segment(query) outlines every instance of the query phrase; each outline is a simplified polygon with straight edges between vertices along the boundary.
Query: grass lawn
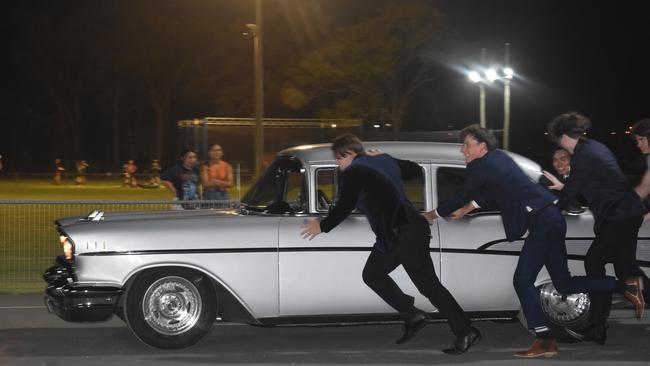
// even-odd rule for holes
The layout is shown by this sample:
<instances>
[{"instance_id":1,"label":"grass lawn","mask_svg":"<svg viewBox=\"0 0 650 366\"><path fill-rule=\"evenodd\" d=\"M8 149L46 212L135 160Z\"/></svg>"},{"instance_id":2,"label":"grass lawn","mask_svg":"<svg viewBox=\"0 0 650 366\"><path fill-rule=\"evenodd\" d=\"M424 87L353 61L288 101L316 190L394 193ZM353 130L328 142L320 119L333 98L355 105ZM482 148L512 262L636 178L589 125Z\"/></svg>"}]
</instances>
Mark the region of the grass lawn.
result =
<instances>
[{"instance_id":1,"label":"grass lawn","mask_svg":"<svg viewBox=\"0 0 650 366\"><path fill-rule=\"evenodd\" d=\"M0 180L0 200L167 200L172 198L170 191L163 187L150 189L135 187L137 188L122 187L121 182L116 180L106 179L89 179L85 185L75 185L71 182L60 185L53 185L50 180L33 178L16 179L6 178Z\"/></svg>"},{"instance_id":2,"label":"grass lawn","mask_svg":"<svg viewBox=\"0 0 650 366\"><path fill-rule=\"evenodd\" d=\"M171 206L167 204L61 204L43 203L18 204L6 202L0 204L0 293L41 292L46 285L41 278L42 273L53 263L54 257L60 253L60 247L54 224L54 219L71 216L85 215L94 209L101 209L108 212L123 211L168 210ZM173 198L169 190L164 188L123 187L119 177L89 176L86 185L76 185L70 180L61 185L53 185L50 177L36 178L18 178L11 176L2 176L0 180L0 201L59 201L82 200L107 201L169 201ZM239 196L236 188L230 191L231 198L237 200Z\"/></svg>"},{"instance_id":3,"label":"grass lawn","mask_svg":"<svg viewBox=\"0 0 650 366\"><path fill-rule=\"evenodd\" d=\"M100 176L88 177L86 185L76 185L69 179L61 185L53 185L50 178L16 178L9 176L0 178L0 200L169 200L173 198L170 191L164 187L155 188L131 187L124 187L119 177L115 178ZM239 200L238 190L235 186L229 191L231 199ZM241 188L242 196L248 187Z\"/></svg>"}]
</instances>

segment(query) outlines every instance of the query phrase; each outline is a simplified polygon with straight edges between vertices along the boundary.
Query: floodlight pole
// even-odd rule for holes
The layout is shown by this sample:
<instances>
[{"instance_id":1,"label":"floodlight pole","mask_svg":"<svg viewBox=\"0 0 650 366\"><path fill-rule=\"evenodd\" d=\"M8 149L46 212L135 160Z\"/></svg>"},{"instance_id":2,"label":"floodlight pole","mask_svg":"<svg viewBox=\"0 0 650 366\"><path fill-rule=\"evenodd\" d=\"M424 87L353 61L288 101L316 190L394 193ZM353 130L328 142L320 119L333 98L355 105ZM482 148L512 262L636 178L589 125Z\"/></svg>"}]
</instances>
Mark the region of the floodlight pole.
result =
<instances>
[{"instance_id":1,"label":"floodlight pole","mask_svg":"<svg viewBox=\"0 0 650 366\"><path fill-rule=\"evenodd\" d=\"M479 82L480 100L480 127L485 128L486 128L486 101L485 90L485 86L483 82Z\"/></svg>"},{"instance_id":2,"label":"floodlight pole","mask_svg":"<svg viewBox=\"0 0 650 366\"><path fill-rule=\"evenodd\" d=\"M480 100L480 127L486 128L486 101L485 86L483 81L479 82ZM486 48L481 48L481 65L485 65L486 53Z\"/></svg>"},{"instance_id":3,"label":"floodlight pole","mask_svg":"<svg viewBox=\"0 0 650 366\"><path fill-rule=\"evenodd\" d=\"M503 136L503 150L509 150L510 110L510 84L511 78L505 76L504 81L504 113ZM509 43L505 43L505 68L509 68Z\"/></svg>"},{"instance_id":4,"label":"floodlight pole","mask_svg":"<svg viewBox=\"0 0 650 366\"><path fill-rule=\"evenodd\" d=\"M264 107L263 88L263 76L262 27L262 0L256 0L255 5L256 24L255 31L253 35L254 45L254 63L255 85L255 130L254 134L255 156L255 173L258 178L261 175L263 167L264 139L263 124Z\"/></svg>"}]
</instances>

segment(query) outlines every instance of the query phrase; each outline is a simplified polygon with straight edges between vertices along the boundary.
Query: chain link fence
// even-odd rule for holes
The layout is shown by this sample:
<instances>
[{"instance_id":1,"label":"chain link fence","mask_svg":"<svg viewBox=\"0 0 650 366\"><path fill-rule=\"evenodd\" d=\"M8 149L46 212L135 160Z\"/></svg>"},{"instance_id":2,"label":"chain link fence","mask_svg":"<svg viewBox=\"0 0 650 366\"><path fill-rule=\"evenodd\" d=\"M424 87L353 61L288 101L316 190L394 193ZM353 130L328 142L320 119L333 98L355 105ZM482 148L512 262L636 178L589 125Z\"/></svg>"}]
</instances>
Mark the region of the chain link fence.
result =
<instances>
[{"instance_id":1,"label":"chain link fence","mask_svg":"<svg viewBox=\"0 0 650 366\"><path fill-rule=\"evenodd\" d=\"M55 219L74 216L85 216L94 210L101 210L106 213L115 212L160 211L190 209L198 208L205 209L229 209L238 207L239 201L97 201L0 201L0 293L36 292L45 289L45 284L41 277L42 273L53 264L54 257L61 253L61 247L54 223Z\"/></svg>"}]
</instances>

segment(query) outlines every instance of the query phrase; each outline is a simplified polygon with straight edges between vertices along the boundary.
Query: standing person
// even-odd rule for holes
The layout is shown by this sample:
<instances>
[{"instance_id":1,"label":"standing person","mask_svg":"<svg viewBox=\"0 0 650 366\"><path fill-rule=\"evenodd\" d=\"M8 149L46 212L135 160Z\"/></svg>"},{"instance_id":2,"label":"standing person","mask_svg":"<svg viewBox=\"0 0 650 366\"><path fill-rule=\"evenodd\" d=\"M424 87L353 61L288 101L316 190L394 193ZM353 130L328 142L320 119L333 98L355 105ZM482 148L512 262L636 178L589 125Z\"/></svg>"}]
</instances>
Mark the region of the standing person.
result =
<instances>
[{"instance_id":1,"label":"standing person","mask_svg":"<svg viewBox=\"0 0 650 366\"><path fill-rule=\"evenodd\" d=\"M53 178L53 184L56 185L60 185L62 182L62 175L65 170L61 161L61 159L57 158L55 160L55 170Z\"/></svg>"},{"instance_id":2,"label":"standing person","mask_svg":"<svg viewBox=\"0 0 650 366\"><path fill-rule=\"evenodd\" d=\"M605 277L605 264L613 262L617 278L622 279L637 275L636 252L638 232L643 219L644 209L640 199L621 170L612 152L603 143L583 137L591 125L590 119L575 112L560 114L548 124L548 134L550 138L572 154L572 173L565 185L551 174L544 173L553 183L551 189L561 190L560 201L561 208L580 192L594 215L594 229L595 237L586 255L584 264L587 276ZM611 293L591 293L591 307L590 320L592 325L581 332L586 340L592 340L602 345L606 342L608 326L606 322L610 312L612 298ZM642 317L644 311L643 282L641 277L636 277L635 283L636 289L633 293L625 293L626 298L634 303L637 318Z\"/></svg>"},{"instance_id":3,"label":"standing person","mask_svg":"<svg viewBox=\"0 0 650 366\"><path fill-rule=\"evenodd\" d=\"M647 168L640 184L635 189L637 193L643 200L647 200L650 193L650 143L648 139L650 136L650 119L643 119L632 125L631 133L639 150L646 155L646 166Z\"/></svg>"},{"instance_id":4,"label":"standing person","mask_svg":"<svg viewBox=\"0 0 650 366\"><path fill-rule=\"evenodd\" d=\"M634 189L643 201L646 213L644 216L644 221L647 221L650 217L650 142L648 139L650 136L650 119L643 119L632 125L631 134L634 139L639 150L646 155L646 163L647 169L640 184ZM644 274L644 299L646 303L650 302L650 280L639 267L637 273Z\"/></svg>"},{"instance_id":5,"label":"standing person","mask_svg":"<svg viewBox=\"0 0 650 366\"><path fill-rule=\"evenodd\" d=\"M129 160L122 165L124 178L123 182L123 186L128 187L137 187L137 180L135 176L135 172L137 171L137 166L134 162L134 160Z\"/></svg>"},{"instance_id":6,"label":"standing person","mask_svg":"<svg viewBox=\"0 0 650 366\"><path fill-rule=\"evenodd\" d=\"M551 357L557 354L557 345L551 334L543 314L535 281L542 267L546 267L557 290L564 295L586 291L610 293L616 291L635 290L624 282L611 277L596 278L580 277L571 277L568 269L565 243L566 223L559 209L556 205L557 198L538 184L534 183L508 155L497 149L497 141L491 132L477 125L471 125L461 130L462 149L467 165L468 178L463 187L447 200L439 204L437 209L426 214L427 218L433 219L450 216L456 220L487 202L495 203L500 210L507 240L514 241L522 237L528 230L514 274L513 283L528 323L528 328L534 331L536 338L529 350L515 353L515 357L530 358L543 356ZM636 282L629 280L633 285L638 285L638 277Z\"/></svg>"},{"instance_id":7,"label":"standing person","mask_svg":"<svg viewBox=\"0 0 650 366\"><path fill-rule=\"evenodd\" d=\"M130 182L130 175L127 168L128 168L130 160L129 160L122 165L123 171L122 169L123 175L123 187L128 187Z\"/></svg>"},{"instance_id":8,"label":"standing person","mask_svg":"<svg viewBox=\"0 0 650 366\"><path fill-rule=\"evenodd\" d=\"M134 161L135 160L128 160L126 167L126 171L128 179L128 186L133 187L131 188L137 187L137 180L135 176L135 174L137 170L137 166Z\"/></svg>"},{"instance_id":9,"label":"standing person","mask_svg":"<svg viewBox=\"0 0 650 366\"><path fill-rule=\"evenodd\" d=\"M340 174L338 200L328 215L323 220L312 219L303 225L302 237L311 239L323 232L329 232L345 219L355 207L365 214L376 237L376 241L362 273L363 281L388 304L399 312L405 318L404 333L396 343L400 344L409 340L427 324L428 314L414 306L414 298L404 293L388 274L401 264L417 288L448 320L456 339L451 348L443 349L444 353L455 354L464 353L481 338L479 331L473 327L460 306L438 279L429 253L430 231L428 223L406 197L401 178L421 173L421 168L416 163L397 160L386 154L371 156L366 155L362 142L353 134L343 134L334 139L332 149Z\"/></svg>"},{"instance_id":10,"label":"standing person","mask_svg":"<svg viewBox=\"0 0 650 366\"><path fill-rule=\"evenodd\" d=\"M74 181L76 185L84 185L86 182L86 176L85 176L87 168L90 166L85 160L80 160L75 162L76 168L78 173L77 177L75 177Z\"/></svg>"},{"instance_id":11,"label":"standing person","mask_svg":"<svg viewBox=\"0 0 650 366\"><path fill-rule=\"evenodd\" d=\"M190 149L186 149L180 154L178 163L161 174L161 178L162 184L172 192L175 200L184 201L198 200L198 187L200 179L200 173L196 166L197 160L197 156L196 152ZM191 204L182 204L181 206L186 209L192 209L196 207Z\"/></svg>"},{"instance_id":12,"label":"standing person","mask_svg":"<svg viewBox=\"0 0 650 366\"><path fill-rule=\"evenodd\" d=\"M150 170L152 175L150 179L150 184L155 186L159 186L161 182L160 181L160 175L162 168L160 163L158 159L153 159L152 161Z\"/></svg>"},{"instance_id":13,"label":"standing person","mask_svg":"<svg viewBox=\"0 0 650 366\"><path fill-rule=\"evenodd\" d=\"M218 144L212 144L209 150L209 160L202 165L201 170L201 180L203 188L203 199L208 200L229 200L228 189L232 187L233 183L233 171L231 165L223 160L223 148Z\"/></svg>"},{"instance_id":14,"label":"standing person","mask_svg":"<svg viewBox=\"0 0 650 366\"><path fill-rule=\"evenodd\" d=\"M0 155L0 173L2 172L4 168L3 166L2 159L2 155Z\"/></svg>"}]
</instances>

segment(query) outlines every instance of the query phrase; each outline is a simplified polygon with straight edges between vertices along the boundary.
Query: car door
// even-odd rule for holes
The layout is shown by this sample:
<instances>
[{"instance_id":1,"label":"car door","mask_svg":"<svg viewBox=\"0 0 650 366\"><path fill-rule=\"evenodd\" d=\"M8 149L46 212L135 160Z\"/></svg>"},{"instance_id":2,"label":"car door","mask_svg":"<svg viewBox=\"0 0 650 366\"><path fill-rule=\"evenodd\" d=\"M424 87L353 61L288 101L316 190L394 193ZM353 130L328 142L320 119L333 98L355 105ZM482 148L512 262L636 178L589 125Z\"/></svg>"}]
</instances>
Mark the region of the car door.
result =
<instances>
[{"instance_id":1,"label":"car door","mask_svg":"<svg viewBox=\"0 0 650 366\"><path fill-rule=\"evenodd\" d=\"M441 218L435 221L439 229L441 253L440 277L442 282L466 311L493 311L514 310L520 307L512 285L512 278L523 242L523 240L508 242L505 237L500 213L492 208L486 207L474 211L460 220L453 220L449 218ZM432 165L432 178L434 182L434 200L435 206L455 193L464 183L466 179L465 167L458 165L442 165Z\"/></svg>"},{"instance_id":2,"label":"car door","mask_svg":"<svg viewBox=\"0 0 650 366\"><path fill-rule=\"evenodd\" d=\"M566 243L569 269L572 275L585 275L584 262L584 258L595 236L593 230L594 219L590 210L586 209L584 212L577 214L564 215L567 223L567 230ZM639 230L637 245L637 252L636 256L639 267L646 272L646 276L650 271L650 225L644 223ZM608 275L615 276L614 266L609 262L606 266L606 271Z\"/></svg>"},{"instance_id":3,"label":"car door","mask_svg":"<svg viewBox=\"0 0 650 366\"><path fill-rule=\"evenodd\" d=\"M310 167L310 192L312 213L307 215L286 217L280 222L279 253L280 316L323 315L348 315L394 313L393 309L383 302L362 280L362 271L375 239L365 216L359 213L353 213L332 231L319 235L311 241L300 238L300 225L308 219L325 217L336 192L336 168L331 164ZM401 266L390 275L405 292L416 297L416 304L432 312L434 308L418 293ZM424 210L428 186L424 177L428 172L428 166L423 166L423 177L418 183L406 182L405 187L408 195L420 209ZM434 234L430 245L436 250L432 253L437 268L439 261L437 233Z\"/></svg>"}]
</instances>

